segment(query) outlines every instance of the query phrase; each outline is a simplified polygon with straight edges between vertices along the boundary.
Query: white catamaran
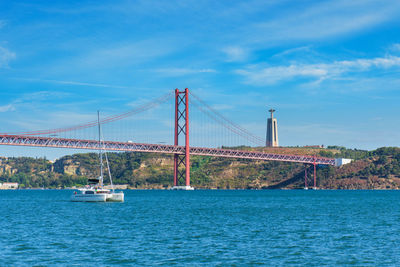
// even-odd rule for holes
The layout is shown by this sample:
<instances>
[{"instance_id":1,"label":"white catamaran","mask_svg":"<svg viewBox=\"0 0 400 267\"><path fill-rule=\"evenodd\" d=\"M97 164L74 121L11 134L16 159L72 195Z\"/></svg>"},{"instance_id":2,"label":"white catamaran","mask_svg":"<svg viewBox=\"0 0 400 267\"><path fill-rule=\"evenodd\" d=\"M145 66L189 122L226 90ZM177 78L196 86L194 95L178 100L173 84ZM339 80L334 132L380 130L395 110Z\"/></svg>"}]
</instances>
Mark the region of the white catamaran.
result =
<instances>
[{"instance_id":1,"label":"white catamaran","mask_svg":"<svg viewBox=\"0 0 400 267\"><path fill-rule=\"evenodd\" d=\"M81 188L74 192L71 197L71 201L76 202L124 202L124 192L115 192L109 165L107 154L103 149L104 147L104 140L102 143L101 136L101 126L98 111L98 118L99 140L99 149L100 171L100 176L96 178L89 179L88 182L89 185L84 188ZM104 188L103 181L103 152L105 156L111 187L111 190Z\"/></svg>"}]
</instances>

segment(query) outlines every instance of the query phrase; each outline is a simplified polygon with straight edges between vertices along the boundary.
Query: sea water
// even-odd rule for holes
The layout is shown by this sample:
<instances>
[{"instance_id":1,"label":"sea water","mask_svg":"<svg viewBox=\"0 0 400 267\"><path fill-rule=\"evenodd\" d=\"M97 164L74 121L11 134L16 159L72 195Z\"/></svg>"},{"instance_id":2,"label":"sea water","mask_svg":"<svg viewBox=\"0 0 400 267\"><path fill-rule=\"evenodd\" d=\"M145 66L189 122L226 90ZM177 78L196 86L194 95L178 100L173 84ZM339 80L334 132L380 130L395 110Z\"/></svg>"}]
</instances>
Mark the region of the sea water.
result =
<instances>
[{"instance_id":1,"label":"sea water","mask_svg":"<svg viewBox=\"0 0 400 267\"><path fill-rule=\"evenodd\" d=\"M359 191L269 190L261 191L241 190L160 191L156 190L140 191L125 191L125 203L78 203L69 201L72 190L12 190L0 192L0 266L126 266L149 265L224 266L228 265L243 266L255 265L282 266L305 265L310 266L335 265L369 266L389 266L400 265L400 191Z\"/></svg>"}]
</instances>

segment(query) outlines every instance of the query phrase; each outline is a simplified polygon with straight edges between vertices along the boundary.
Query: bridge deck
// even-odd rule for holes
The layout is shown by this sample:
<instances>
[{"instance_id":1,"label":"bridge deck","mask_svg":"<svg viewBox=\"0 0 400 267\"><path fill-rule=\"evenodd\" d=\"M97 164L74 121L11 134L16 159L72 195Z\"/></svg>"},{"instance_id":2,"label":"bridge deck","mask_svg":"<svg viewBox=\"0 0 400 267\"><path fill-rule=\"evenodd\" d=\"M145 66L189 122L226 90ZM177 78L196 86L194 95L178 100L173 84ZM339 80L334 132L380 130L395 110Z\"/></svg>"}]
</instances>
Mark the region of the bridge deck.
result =
<instances>
[{"instance_id":1,"label":"bridge deck","mask_svg":"<svg viewBox=\"0 0 400 267\"><path fill-rule=\"evenodd\" d=\"M190 147L190 154L194 155L222 157L261 160L266 160L292 162L313 164L313 163L325 165L335 165L335 159L329 158L308 156L304 155L295 155L275 154L251 151L235 150L212 148ZM46 137L27 136L17 135L0 135L0 145L28 146L37 147L51 147L58 148L81 149L98 150L100 147L98 140L88 140L70 139ZM103 150L112 151L150 152L156 153L185 154L185 146L179 146L156 144L147 144L127 142L104 141Z\"/></svg>"}]
</instances>

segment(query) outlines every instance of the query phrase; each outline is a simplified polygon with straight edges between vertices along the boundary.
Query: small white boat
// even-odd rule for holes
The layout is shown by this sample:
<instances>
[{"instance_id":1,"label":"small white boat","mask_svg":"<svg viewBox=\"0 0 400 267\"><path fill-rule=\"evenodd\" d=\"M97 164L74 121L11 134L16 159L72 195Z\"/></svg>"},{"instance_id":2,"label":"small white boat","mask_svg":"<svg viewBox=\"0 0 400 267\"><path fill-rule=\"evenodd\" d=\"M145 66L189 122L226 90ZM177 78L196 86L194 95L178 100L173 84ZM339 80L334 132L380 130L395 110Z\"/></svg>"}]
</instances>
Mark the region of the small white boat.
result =
<instances>
[{"instance_id":1,"label":"small white boat","mask_svg":"<svg viewBox=\"0 0 400 267\"><path fill-rule=\"evenodd\" d=\"M124 193L122 192L115 192L108 189L104 189L93 187L89 187L91 188L83 188L79 189L76 191L74 191L74 193L71 197L71 201L76 202L124 202Z\"/></svg>"},{"instance_id":2,"label":"small white boat","mask_svg":"<svg viewBox=\"0 0 400 267\"><path fill-rule=\"evenodd\" d=\"M101 146L101 129L100 125L99 112L98 114L99 138L99 144L100 175L98 178L90 179L88 180L89 184L87 187L78 189L79 190L75 191L71 197L71 201L76 202L124 202L124 192L115 192L113 184L108 160L107 153L104 152L107 165L108 173L111 185L111 190L103 187L103 150L104 142Z\"/></svg>"}]
</instances>

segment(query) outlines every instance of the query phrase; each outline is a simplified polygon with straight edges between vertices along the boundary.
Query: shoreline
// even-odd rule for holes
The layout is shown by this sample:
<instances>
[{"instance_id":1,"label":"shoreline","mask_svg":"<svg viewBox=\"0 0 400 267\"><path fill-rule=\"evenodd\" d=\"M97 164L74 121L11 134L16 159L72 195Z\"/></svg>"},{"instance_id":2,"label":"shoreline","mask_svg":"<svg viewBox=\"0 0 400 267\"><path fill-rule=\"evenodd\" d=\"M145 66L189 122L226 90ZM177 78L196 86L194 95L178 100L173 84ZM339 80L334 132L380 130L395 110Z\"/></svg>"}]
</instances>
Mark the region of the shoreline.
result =
<instances>
[{"instance_id":1,"label":"shoreline","mask_svg":"<svg viewBox=\"0 0 400 267\"><path fill-rule=\"evenodd\" d=\"M305 190L302 188L279 188L251 189L239 188L235 189L209 188L195 188L195 191L396 191L400 190L399 188L390 188L362 189L340 189L322 188ZM76 190L79 188L19 188L17 189L0 189L0 191L18 191L29 190L33 191L46 190ZM126 191L124 190L141 191L178 191L176 190L170 190L170 188L128 188L124 189L115 189L120 190ZM177 190L180 191L186 191L184 190Z\"/></svg>"}]
</instances>

